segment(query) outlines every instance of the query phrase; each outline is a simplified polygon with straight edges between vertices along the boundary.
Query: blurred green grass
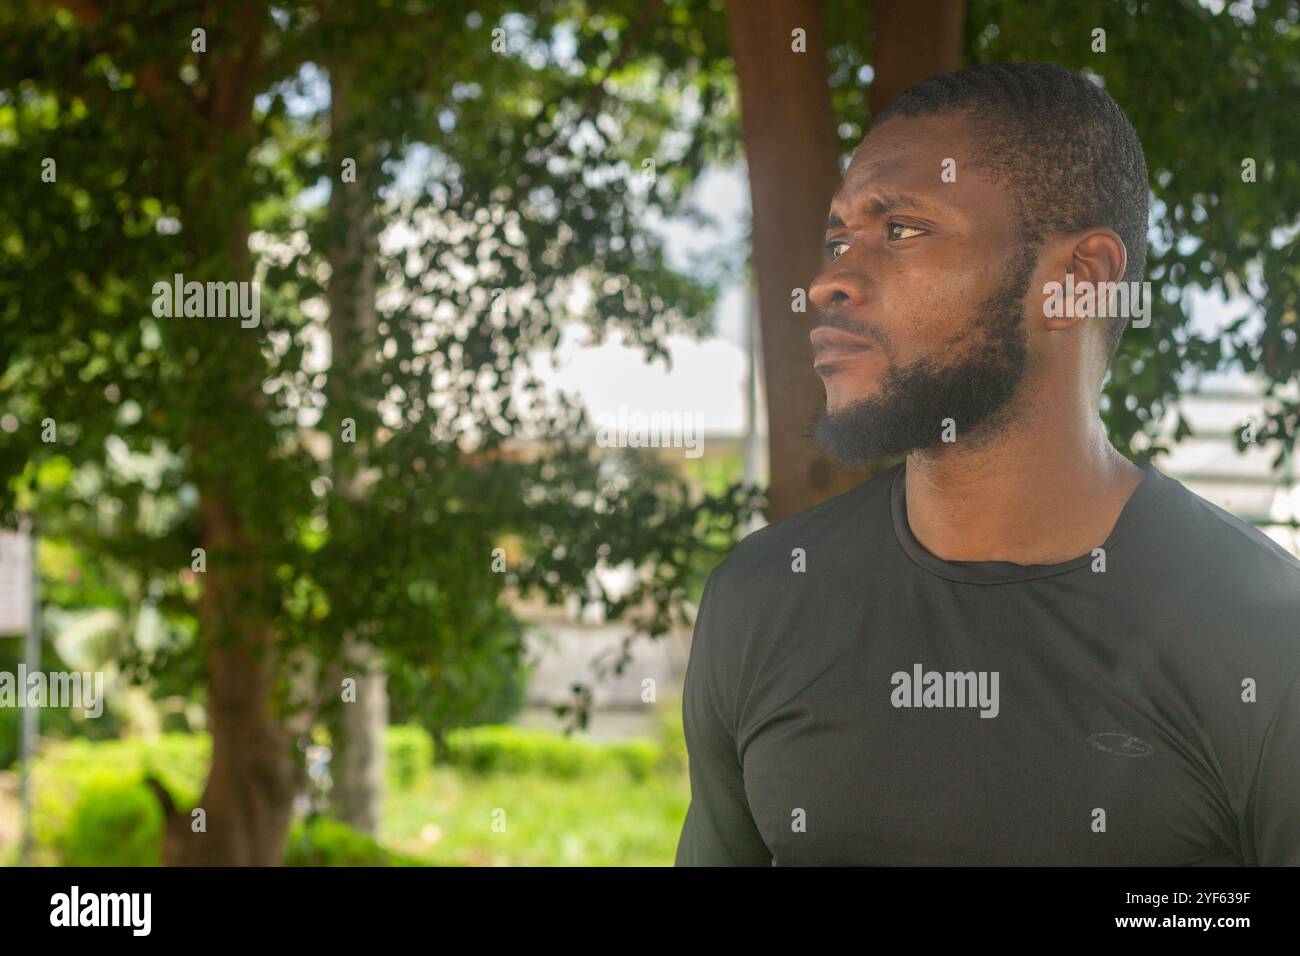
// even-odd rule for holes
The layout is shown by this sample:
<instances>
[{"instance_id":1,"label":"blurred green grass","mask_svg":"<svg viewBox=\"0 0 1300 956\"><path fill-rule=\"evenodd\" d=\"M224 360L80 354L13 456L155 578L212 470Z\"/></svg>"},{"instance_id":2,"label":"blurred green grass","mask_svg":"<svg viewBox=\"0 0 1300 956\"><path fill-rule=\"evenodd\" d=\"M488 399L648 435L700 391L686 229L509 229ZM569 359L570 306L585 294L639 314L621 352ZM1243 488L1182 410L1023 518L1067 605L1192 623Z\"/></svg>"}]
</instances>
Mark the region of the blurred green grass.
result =
<instances>
[{"instance_id":1,"label":"blurred green grass","mask_svg":"<svg viewBox=\"0 0 1300 956\"><path fill-rule=\"evenodd\" d=\"M410 790L389 793L383 815L379 841L385 846L431 865L506 866L651 866L671 864L688 797L682 777L656 776L637 782L617 770L563 779L535 772L476 775L439 767L426 775Z\"/></svg>"}]
</instances>

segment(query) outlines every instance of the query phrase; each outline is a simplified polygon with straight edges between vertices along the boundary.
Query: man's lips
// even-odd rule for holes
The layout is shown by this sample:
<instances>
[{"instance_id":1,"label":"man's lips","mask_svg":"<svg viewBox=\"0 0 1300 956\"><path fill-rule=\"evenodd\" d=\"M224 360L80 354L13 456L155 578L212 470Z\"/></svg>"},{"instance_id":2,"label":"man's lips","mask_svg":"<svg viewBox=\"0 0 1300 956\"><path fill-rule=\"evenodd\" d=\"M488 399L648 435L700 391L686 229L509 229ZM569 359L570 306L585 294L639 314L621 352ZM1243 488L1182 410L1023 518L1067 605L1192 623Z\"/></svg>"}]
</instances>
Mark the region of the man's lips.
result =
<instances>
[{"instance_id":1,"label":"man's lips","mask_svg":"<svg viewBox=\"0 0 1300 956\"><path fill-rule=\"evenodd\" d=\"M829 327L821 327L813 330L809 335L814 349L814 368L840 361L863 353L873 348L867 340L842 330Z\"/></svg>"}]
</instances>

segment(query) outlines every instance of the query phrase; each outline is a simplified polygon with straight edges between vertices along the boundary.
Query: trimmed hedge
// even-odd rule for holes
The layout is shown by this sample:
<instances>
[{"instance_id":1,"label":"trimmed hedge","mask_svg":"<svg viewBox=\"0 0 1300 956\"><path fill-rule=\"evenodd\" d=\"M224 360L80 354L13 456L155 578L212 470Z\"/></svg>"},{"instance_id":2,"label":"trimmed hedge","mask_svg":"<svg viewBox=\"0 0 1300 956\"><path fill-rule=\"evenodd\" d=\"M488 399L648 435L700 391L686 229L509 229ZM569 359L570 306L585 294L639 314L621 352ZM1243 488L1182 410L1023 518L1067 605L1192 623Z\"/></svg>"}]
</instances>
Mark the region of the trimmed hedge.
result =
<instances>
[{"instance_id":1,"label":"trimmed hedge","mask_svg":"<svg viewBox=\"0 0 1300 956\"><path fill-rule=\"evenodd\" d=\"M396 790L409 790L421 776L433 763L434 748L431 736L421 727L410 725L394 725L386 728L385 745L386 766L389 784Z\"/></svg>"},{"instance_id":2,"label":"trimmed hedge","mask_svg":"<svg viewBox=\"0 0 1300 956\"><path fill-rule=\"evenodd\" d=\"M323 817L315 817L308 820L295 820L288 837L282 862L284 866L298 867L399 866L419 866L419 861L388 851L373 839L336 820Z\"/></svg>"},{"instance_id":3,"label":"trimmed hedge","mask_svg":"<svg viewBox=\"0 0 1300 956\"><path fill-rule=\"evenodd\" d=\"M83 740L65 741L49 744L37 759L33 773L33 833L38 848L54 853L63 864L72 866L72 856L85 861L75 865L154 865L161 842L162 810L156 798L142 780L152 773L175 795L178 805L193 805L201 793L210 759L210 740L206 735L168 734L150 740L134 739L94 742ZM146 861L140 848L153 840L153 855ZM121 843L125 849L119 852L103 845L100 841ZM119 858L140 861L116 863Z\"/></svg>"},{"instance_id":4,"label":"trimmed hedge","mask_svg":"<svg viewBox=\"0 0 1300 956\"><path fill-rule=\"evenodd\" d=\"M85 781L76 804L72 811L68 828L59 841L64 864L70 866L156 866L161 864L160 854L163 829L163 811L153 793L140 782L110 771L102 771Z\"/></svg>"},{"instance_id":5,"label":"trimmed hedge","mask_svg":"<svg viewBox=\"0 0 1300 956\"><path fill-rule=\"evenodd\" d=\"M662 758L662 746L653 740L612 741L599 743L561 736L548 731L523 729L509 725L487 725L453 730L447 734L448 755L444 763L479 773L516 773L533 772L569 779L620 769L636 780L643 780L657 770Z\"/></svg>"}]
</instances>

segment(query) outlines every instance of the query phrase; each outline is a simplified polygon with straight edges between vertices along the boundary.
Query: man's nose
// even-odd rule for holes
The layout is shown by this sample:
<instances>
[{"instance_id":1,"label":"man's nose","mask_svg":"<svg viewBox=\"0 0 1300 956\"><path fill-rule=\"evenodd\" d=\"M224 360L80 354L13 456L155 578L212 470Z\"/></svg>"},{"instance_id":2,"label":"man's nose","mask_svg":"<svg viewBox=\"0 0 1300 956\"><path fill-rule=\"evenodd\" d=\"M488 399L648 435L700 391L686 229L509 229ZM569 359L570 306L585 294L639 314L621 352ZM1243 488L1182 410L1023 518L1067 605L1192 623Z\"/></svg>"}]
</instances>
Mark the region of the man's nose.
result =
<instances>
[{"instance_id":1,"label":"man's nose","mask_svg":"<svg viewBox=\"0 0 1300 956\"><path fill-rule=\"evenodd\" d=\"M832 262L825 266L812 282L809 289L809 297L816 308L823 310L834 308L850 308L861 304L865 297L864 279L844 268L842 264Z\"/></svg>"}]
</instances>

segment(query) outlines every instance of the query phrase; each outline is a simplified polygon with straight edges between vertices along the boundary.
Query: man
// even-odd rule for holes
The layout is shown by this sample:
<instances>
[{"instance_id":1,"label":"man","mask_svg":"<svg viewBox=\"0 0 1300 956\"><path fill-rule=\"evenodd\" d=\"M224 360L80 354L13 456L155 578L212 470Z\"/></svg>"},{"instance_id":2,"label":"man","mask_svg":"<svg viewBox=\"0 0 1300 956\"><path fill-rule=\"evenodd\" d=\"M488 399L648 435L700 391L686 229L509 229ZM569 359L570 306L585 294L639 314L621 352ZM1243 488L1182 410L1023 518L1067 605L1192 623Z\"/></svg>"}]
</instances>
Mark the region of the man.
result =
<instances>
[{"instance_id":1,"label":"man","mask_svg":"<svg viewBox=\"0 0 1300 956\"><path fill-rule=\"evenodd\" d=\"M1123 112L1095 83L1060 67L1013 62L929 78L891 103L856 152L829 211L826 264L809 289L820 316L811 334L827 407L814 432L822 446L847 465L907 456L847 494L748 536L712 574L705 590L689 658L683 708L693 794L675 857L677 865L1300 865L1300 563L1270 539L1146 463L1132 464L1110 445L1099 417L1099 393L1127 317L1098 317L1083 297L1142 276L1148 188L1142 147Z\"/></svg>"}]
</instances>

